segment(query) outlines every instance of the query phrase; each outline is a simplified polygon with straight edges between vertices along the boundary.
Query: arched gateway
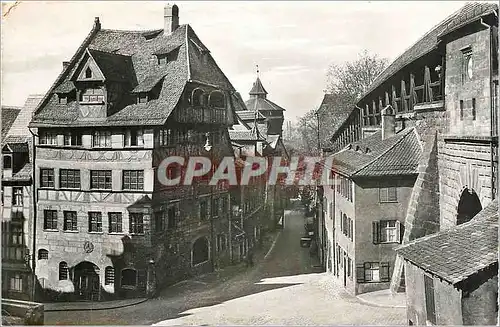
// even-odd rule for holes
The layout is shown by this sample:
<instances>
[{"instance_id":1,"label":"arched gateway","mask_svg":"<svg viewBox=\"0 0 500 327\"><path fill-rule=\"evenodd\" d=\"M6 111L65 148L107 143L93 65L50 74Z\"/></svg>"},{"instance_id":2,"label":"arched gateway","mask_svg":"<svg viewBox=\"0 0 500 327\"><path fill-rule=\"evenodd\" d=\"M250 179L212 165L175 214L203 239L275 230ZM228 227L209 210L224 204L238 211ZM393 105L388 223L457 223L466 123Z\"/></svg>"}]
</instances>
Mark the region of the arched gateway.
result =
<instances>
[{"instance_id":1,"label":"arched gateway","mask_svg":"<svg viewBox=\"0 0 500 327\"><path fill-rule=\"evenodd\" d=\"M99 273L100 271L98 266L92 263L87 261L83 261L75 266L73 269L73 281L75 288L75 292L77 296L80 300L89 301L100 301L100 280Z\"/></svg>"},{"instance_id":2,"label":"arched gateway","mask_svg":"<svg viewBox=\"0 0 500 327\"><path fill-rule=\"evenodd\" d=\"M465 223L469 221L482 210L482 206L479 197L473 189L469 189L465 188L460 197L457 210L457 225Z\"/></svg>"}]
</instances>

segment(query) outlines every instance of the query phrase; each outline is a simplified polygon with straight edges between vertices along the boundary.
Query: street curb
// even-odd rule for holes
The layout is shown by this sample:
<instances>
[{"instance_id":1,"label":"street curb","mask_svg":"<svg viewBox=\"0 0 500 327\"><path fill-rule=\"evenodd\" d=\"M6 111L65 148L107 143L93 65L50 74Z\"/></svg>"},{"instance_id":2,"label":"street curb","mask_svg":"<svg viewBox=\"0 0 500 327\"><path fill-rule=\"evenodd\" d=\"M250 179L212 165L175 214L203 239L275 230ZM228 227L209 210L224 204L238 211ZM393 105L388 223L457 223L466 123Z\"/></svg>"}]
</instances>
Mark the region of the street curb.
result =
<instances>
[{"instance_id":1,"label":"street curb","mask_svg":"<svg viewBox=\"0 0 500 327\"><path fill-rule=\"evenodd\" d=\"M129 303L118 305L112 306L114 305L104 307L90 308L78 308L58 309L45 309L44 312L53 312L74 311L95 311L113 309L122 308L136 305L142 303L143 303L149 300L148 298L141 298L143 299L138 299L137 301ZM100 302L95 302L98 303Z\"/></svg>"},{"instance_id":2,"label":"street curb","mask_svg":"<svg viewBox=\"0 0 500 327\"><path fill-rule=\"evenodd\" d=\"M280 230L277 235L270 248L264 257L264 259L267 259L270 254L274 248L280 235L281 235L282 230Z\"/></svg>"},{"instance_id":3,"label":"street curb","mask_svg":"<svg viewBox=\"0 0 500 327\"><path fill-rule=\"evenodd\" d=\"M386 308L397 308L406 309L406 306L396 305L387 305L375 303L361 298L358 296L356 296L356 299L364 304L375 307Z\"/></svg>"}]
</instances>

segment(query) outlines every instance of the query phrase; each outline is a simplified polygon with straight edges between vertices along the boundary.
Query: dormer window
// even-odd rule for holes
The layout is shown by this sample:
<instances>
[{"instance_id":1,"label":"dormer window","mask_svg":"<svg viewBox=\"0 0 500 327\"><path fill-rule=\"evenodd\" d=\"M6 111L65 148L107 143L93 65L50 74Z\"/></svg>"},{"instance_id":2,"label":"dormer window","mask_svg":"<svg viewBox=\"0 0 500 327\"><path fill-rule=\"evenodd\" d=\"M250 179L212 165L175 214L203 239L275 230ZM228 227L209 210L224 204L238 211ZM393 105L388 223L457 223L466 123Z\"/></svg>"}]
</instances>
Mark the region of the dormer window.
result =
<instances>
[{"instance_id":1,"label":"dormer window","mask_svg":"<svg viewBox=\"0 0 500 327\"><path fill-rule=\"evenodd\" d=\"M89 104L100 104L104 103L104 93L103 89L99 88L88 88L84 90L83 90L80 95L80 103Z\"/></svg>"},{"instance_id":2,"label":"dormer window","mask_svg":"<svg viewBox=\"0 0 500 327\"><path fill-rule=\"evenodd\" d=\"M144 146L143 134L143 130L135 129L131 129L133 130L128 130L125 132L124 139L124 145L125 147L138 146Z\"/></svg>"},{"instance_id":3,"label":"dormer window","mask_svg":"<svg viewBox=\"0 0 500 327\"><path fill-rule=\"evenodd\" d=\"M146 93L140 93L139 92L138 97L137 103L147 103L148 101L148 94Z\"/></svg>"},{"instance_id":4,"label":"dormer window","mask_svg":"<svg viewBox=\"0 0 500 327\"><path fill-rule=\"evenodd\" d=\"M12 159L11 155L4 155L3 158L3 168L6 169L12 169Z\"/></svg>"},{"instance_id":5,"label":"dormer window","mask_svg":"<svg viewBox=\"0 0 500 327\"><path fill-rule=\"evenodd\" d=\"M92 78L92 69L91 71L90 67L87 67L86 71L85 72L85 78Z\"/></svg>"},{"instance_id":6,"label":"dormer window","mask_svg":"<svg viewBox=\"0 0 500 327\"><path fill-rule=\"evenodd\" d=\"M61 94L58 96L59 104L67 104L67 95L65 94Z\"/></svg>"},{"instance_id":7,"label":"dormer window","mask_svg":"<svg viewBox=\"0 0 500 327\"><path fill-rule=\"evenodd\" d=\"M39 136L39 144L46 145L57 145L57 134L52 132L41 132Z\"/></svg>"},{"instance_id":8,"label":"dormer window","mask_svg":"<svg viewBox=\"0 0 500 327\"><path fill-rule=\"evenodd\" d=\"M168 63L168 55L164 54L163 55L159 55L157 56L158 64L159 65L164 65Z\"/></svg>"}]
</instances>

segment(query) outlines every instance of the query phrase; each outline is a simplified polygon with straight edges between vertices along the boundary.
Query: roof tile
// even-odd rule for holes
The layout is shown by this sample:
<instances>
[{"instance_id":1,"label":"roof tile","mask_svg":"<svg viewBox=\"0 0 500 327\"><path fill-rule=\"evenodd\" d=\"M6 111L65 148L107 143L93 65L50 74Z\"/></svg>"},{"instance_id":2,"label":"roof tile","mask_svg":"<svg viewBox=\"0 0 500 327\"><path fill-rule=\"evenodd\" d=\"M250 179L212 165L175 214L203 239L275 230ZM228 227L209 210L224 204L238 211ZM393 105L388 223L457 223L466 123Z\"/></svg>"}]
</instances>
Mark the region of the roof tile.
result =
<instances>
[{"instance_id":1,"label":"roof tile","mask_svg":"<svg viewBox=\"0 0 500 327\"><path fill-rule=\"evenodd\" d=\"M444 279L453 284L460 282L482 269L498 262L498 201L493 201L470 221L447 230L417 239L396 249L397 253L409 261L427 271Z\"/></svg>"}]
</instances>

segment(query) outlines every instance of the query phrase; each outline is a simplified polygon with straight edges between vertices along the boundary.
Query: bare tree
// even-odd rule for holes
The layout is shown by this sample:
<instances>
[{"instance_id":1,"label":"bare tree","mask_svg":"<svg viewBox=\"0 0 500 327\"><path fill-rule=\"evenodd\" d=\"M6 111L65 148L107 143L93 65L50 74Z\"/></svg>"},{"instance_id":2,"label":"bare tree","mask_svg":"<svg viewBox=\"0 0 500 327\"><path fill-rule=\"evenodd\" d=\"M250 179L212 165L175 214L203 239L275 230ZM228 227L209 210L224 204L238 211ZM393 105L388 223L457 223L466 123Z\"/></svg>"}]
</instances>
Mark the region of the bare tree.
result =
<instances>
[{"instance_id":1,"label":"bare tree","mask_svg":"<svg viewBox=\"0 0 500 327\"><path fill-rule=\"evenodd\" d=\"M359 54L357 59L353 61L344 63L340 65L334 64L330 65L327 75L327 84L326 88L328 93L336 94L344 98L344 101L353 104L365 93L369 86L375 79L387 66L388 60L384 58L379 58L379 56L375 54L370 54L366 49Z\"/></svg>"}]
</instances>

